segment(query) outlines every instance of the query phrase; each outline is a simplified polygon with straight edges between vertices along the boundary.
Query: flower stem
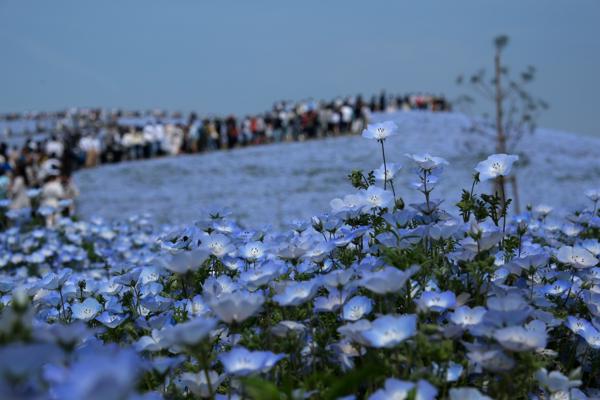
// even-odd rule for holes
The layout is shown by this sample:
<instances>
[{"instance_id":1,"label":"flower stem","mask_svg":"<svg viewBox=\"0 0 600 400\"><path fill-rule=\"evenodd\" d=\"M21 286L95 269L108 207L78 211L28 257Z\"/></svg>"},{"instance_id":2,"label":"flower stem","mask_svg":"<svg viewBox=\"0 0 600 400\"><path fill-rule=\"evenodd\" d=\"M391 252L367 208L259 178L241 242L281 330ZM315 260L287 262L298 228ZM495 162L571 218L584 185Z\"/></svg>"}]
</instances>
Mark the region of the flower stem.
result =
<instances>
[{"instance_id":1,"label":"flower stem","mask_svg":"<svg viewBox=\"0 0 600 400\"><path fill-rule=\"evenodd\" d=\"M394 206L395 204L397 199L396 198L396 194L392 179L390 179L390 184L392 191L394 199Z\"/></svg>"},{"instance_id":2,"label":"flower stem","mask_svg":"<svg viewBox=\"0 0 600 400\"><path fill-rule=\"evenodd\" d=\"M380 140L380 141L382 152L383 161L384 165L384 190L388 189L387 188L387 166L385 153L384 144L384 139Z\"/></svg>"},{"instance_id":3,"label":"flower stem","mask_svg":"<svg viewBox=\"0 0 600 400\"><path fill-rule=\"evenodd\" d=\"M501 176L499 177L499 181L501 192L502 200L503 222L503 243L504 241L505 234L506 228L506 220L508 208L506 203L505 186L504 178L505 177Z\"/></svg>"}]
</instances>

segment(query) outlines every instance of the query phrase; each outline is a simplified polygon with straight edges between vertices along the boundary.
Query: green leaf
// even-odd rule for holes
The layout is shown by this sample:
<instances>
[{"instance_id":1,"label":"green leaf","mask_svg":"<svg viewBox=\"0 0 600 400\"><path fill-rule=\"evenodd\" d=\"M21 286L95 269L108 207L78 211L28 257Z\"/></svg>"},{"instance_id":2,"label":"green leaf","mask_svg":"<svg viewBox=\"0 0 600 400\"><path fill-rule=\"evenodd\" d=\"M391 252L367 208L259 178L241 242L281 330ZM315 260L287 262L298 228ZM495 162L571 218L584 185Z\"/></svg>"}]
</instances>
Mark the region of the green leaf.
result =
<instances>
[{"instance_id":1,"label":"green leaf","mask_svg":"<svg viewBox=\"0 0 600 400\"><path fill-rule=\"evenodd\" d=\"M252 399L263 400L278 400L285 399L285 397L278 389L273 383L257 377L244 378L243 382L244 388L247 393Z\"/></svg>"}]
</instances>

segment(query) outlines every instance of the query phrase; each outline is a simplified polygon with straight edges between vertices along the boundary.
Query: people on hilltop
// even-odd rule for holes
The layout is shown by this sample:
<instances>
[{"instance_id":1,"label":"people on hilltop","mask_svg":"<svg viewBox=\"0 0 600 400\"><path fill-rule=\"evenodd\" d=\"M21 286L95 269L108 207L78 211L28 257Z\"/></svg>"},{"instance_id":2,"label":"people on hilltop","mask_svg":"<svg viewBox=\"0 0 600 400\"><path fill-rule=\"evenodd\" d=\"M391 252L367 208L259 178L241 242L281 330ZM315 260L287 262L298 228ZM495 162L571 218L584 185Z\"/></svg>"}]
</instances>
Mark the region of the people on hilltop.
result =
<instances>
[{"instance_id":1,"label":"people on hilltop","mask_svg":"<svg viewBox=\"0 0 600 400\"><path fill-rule=\"evenodd\" d=\"M11 209L24 209L31 206L28 188L41 189L41 204L55 210L47 219L48 224L54 223L57 213L74 213L74 199L78 192L71 178L72 173L79 168L91 168L97 165L186 153L195 153L285 141L297 141L344 134L358 134L365 127L372 113L415 110L447 111L450 104L441 96L421 95L390 95L383 91L366 102L361 95L325 101L306 100L297 102L279 101L268 111L239 118L234 115L199 117L195 112L185 116L179 113L169 114L163 111L141 112L126 112L121 110L75 109L52 113L0 115L0 131L5 133L0 138L0 198L11 199Z\"/></svg>"}]
</instances>

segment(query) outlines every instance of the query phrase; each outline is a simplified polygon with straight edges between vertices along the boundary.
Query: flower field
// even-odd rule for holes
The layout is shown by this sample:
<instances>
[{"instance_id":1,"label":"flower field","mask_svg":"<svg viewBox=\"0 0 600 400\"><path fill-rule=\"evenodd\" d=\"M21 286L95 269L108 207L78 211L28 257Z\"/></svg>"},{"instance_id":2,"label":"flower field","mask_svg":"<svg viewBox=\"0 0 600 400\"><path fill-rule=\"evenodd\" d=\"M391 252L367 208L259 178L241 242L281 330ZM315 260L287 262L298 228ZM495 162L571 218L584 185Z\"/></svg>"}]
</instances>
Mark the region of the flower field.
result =
<instances>
[{"instance_id":1,"label":"flower field","mask_svg":"<svg viewBox=\"0 0 600 400\"><path fill-rule=\"evenodd\" d=\"M490 182L501 183L516 170L522 158L504 154L480 157L470 168L464 189L455 185L451 196L443 181L452 171L454 160L424 153L401 155L392 150L399 131L397 122L371 124L360 139L379 161L370 169L349 171L347 193L331 200L324 213L288 224L279 230L243 227L225 211L211 210L183 227L163 229L147 218L62 220L53 228L42 227L36 214L3 213L0 241L0 399L182 399L193 398L248 399L591 399L600 397L600 190L587 180L591 187L571 195L579 197L577 210L556 217L551 207L533 205L517 216L511 209L510 192L490 189Z\"/></svg>"},{"instance_id":2,"label":"flower field","mask_svg":"<svg viewBox=\"0 0 600 400\"><path fill-rule=\"evenodd\" d=\"M207 208L213 205L230 209L232 218L246 226L260 227L269 224L281 229L293 219L307 220L312 216L328 210L330 200L348 193L347 175L352 169L376 170L382 162L378 144L355 136L339 137L295 143L284 143L196 155L188 155L105 166L82 170L74 176L82 194L78 199L78 215L87 220L99 216L109 220L148 212L156 222L164 224L180 224L195 220ZM460 188L470 186L474 165L494 151L493 142L469 131L471 120L459 113L434 113L422 111L373 114L374 122L391 119L398 125L399 136L386 144L386 154L391 162L405 167L394 182L406 202L419 201L420 194L410 188L412 177L404 153L430 153L445 158L451 164L436 188L437 197L446 199L444 205L449 211L457 212L454 204L460 200ZM597 159L600 138L540 128L535 134L523 137L518 150L524 153L517 171L521 210L527 204L545 204L554 207L554 215L559 216L586 205L584 194L591 182L600 182L600 164ZM489 191L489 184L476 188L480 191Z\"/></svg>"}]
</instances>

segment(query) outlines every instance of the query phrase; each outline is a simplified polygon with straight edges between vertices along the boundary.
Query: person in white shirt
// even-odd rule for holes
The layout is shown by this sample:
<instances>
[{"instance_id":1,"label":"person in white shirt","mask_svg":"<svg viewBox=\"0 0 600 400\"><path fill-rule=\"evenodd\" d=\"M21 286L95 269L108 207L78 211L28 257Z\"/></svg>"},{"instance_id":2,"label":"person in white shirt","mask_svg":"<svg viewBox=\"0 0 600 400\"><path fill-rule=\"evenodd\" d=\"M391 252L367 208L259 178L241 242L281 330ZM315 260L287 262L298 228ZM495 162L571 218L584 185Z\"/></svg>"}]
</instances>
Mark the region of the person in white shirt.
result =
<instances>
[{"instance_id":1,"label":"person in white shirt","mask_svg":"<svg viewBox=\"0 0 600 400\"><path fill-rule=\"evenodd\" d=\"M55 136L52 136L50 140L46 143L45 150L46 154L55 154L57 158L61 158L63 154L64 150L64 146L62 142L58 140Z\"/></svg>"},{"instance_id":2,"label":"person in white shirt","mask_svg":"<svg viewBox=\"0 0 600 400\"><path fill-rule=\"evenodd\" d=\"M46 182L42 187L41 198L41 206L51 207L54 211L46 216L46 223L47 227L53 227L58 217L59 207L59 202L65 198L65 192L61 183L58 177L58 173L53 173L47 177Z\"/></svg>"}]
</instances>

